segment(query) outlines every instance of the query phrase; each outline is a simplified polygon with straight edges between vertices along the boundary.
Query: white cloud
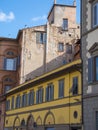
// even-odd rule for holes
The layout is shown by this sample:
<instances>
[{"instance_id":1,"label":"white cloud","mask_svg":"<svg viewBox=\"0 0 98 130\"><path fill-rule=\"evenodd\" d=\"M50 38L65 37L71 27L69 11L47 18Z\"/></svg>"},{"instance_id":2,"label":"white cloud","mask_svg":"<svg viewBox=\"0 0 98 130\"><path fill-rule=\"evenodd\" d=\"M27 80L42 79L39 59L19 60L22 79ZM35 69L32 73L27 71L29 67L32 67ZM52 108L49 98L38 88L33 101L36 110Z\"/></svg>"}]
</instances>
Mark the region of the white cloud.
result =
<instances>
[{"instance_id":1,"label":"white cloud","mask_svg":"<svg viewBox=\"0 0 98 130\"><path fill-rule=\"evenodd\" d=\"M44 16L40 16L32 18L32 21L36 21L45 20L47 19L47 15L42 15Z\"/></svg>"},{"instance_id":2,"label":"white cloud","mask_svg":"<svg viewBox=\"0 0 98 130\"><path fill-rule=\"evenodd\" d=\"M0 11L0 22L8 22L14 20L15 17L13 12L9 12L9 14L3 13L5 12Z\"/></svg>"}]
</instances>

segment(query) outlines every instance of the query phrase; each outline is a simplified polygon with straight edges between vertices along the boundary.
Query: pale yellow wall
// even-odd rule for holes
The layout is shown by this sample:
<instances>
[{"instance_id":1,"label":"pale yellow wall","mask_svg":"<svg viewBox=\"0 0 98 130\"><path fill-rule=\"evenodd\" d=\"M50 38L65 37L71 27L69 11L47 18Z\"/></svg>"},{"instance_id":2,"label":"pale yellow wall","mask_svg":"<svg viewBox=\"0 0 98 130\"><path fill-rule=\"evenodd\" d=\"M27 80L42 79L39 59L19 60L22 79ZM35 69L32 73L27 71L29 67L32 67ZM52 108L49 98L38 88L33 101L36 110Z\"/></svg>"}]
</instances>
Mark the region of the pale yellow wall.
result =
<instances>
[{"instance_id":1,"label":"pale yellow wall","mask_svg":"<svg viewBox=\"0 0 98 130\"><path fill-rule=\"evenodd\" d=\"M16 109L7 111L6 114L9 115L5 120L5 127L12 127L16 116L18 116L20 120L20 123L24 118L27 123L27 120L30 114L32 114L34 118L35 122L40 115L42 122L43 125L45 118L46 114L50 111L51 113L53 113L55 120L55 124L62 124L81 123L81 104L76 104L70 106L70 108L67 104L67 106L58 107L58 106L63 105L70 103L76 103L78 102L77 99L80 101L81 101L81 76L80 72L76 71L74 72L69 74L69 73L59 77L51 80L47 82L41 84L37 86L35 86L26 90L21 91L23 92L15 93L14 95L8 96L7 100L11 100L12 96L17 96L19 93L22 96L23 93L26 92L28 93L30 90L34 89L35 92L38 88L38 87L43 86L44 90L44 95L45 97L45 89L47 85L47 84L52 82L54 85L54 100L49 102L45 102L45 98L44 98L44 102L40 104L36 104L36 102L34 105L25 107L23 108ZM72 96L72 94L69 95L69 91L72 85L72 78L76 76L78 76L79 90L79 95ZM58 80L62 79L63 77L65 80L64 98L60 99L58 99ZM46 121L46 125L47 124L50 122L51 125L53 123L53 119L51 115L52 114L50 114ZM73 116L74 111L76 111L78 112L78 116L76 120ZM57 106L57 108L51 108L55 106ZM8 120L8 124L6 124L6 120ZM43 108L46 108L44 111ZM40 121L39 119L39 123L40 125ZM51 120L51 121L48 120L52 119ZM49 109L50 106L50 110Z\"/></svg>"}]
</instances>

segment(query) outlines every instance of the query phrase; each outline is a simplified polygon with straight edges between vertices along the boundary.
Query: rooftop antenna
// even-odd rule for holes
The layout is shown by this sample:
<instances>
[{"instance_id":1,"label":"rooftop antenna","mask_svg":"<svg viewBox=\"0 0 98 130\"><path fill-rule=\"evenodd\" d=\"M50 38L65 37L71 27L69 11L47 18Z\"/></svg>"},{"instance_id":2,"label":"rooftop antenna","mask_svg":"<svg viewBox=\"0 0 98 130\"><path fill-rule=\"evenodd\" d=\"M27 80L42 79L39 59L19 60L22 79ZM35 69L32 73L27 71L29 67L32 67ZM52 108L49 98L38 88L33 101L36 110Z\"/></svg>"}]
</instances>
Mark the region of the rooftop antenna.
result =
<instances>
[{"instance_id":1,"label":"rooftop antenna","mask_svg":"<svg viewBox=\"0 0 98 130\"><path fill-rule=\"evenodd\" d=\"M56 0L54 0L54 4L56 4Z\"/></svg>"},{"instance_id":2,"label":"rooftop antenna","mask_svg":"<svg viewBox=\"0 0 98 130\"><path fill-rule=\"evenodd\" d=\"M73 1L73 6L76 6L76 0Z\"/></svg>"}]
</instances>

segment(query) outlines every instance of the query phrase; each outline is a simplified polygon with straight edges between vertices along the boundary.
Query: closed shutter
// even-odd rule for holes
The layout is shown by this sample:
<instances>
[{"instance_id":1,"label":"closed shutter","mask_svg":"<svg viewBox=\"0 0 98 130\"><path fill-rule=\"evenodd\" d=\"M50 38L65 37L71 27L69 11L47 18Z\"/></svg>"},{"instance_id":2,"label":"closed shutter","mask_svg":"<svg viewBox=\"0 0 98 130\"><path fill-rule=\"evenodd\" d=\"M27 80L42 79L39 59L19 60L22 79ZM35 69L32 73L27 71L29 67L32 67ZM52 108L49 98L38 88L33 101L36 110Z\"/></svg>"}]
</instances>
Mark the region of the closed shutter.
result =
<instances>
[{"instance_id":1,"label":"closed shutter","mask_svg":"<svg viewBox=\"0 0 98 130\"><path fill-rule=\"evenodd\" d=\"M32 105L30 103L30 93L28 93L28 105Z\"/></svg>"},{"instance_id":2,"label":"closed shutter","mask_svg":"<svg viewBox=\"0 0 98 130\"><path fill-rule=\"evenodd\" d=\"M94 69L93 71L94 65L94 58L89 58L88 61L88 83L92 83L94 80Z\"/></svg>"}]
</instances>

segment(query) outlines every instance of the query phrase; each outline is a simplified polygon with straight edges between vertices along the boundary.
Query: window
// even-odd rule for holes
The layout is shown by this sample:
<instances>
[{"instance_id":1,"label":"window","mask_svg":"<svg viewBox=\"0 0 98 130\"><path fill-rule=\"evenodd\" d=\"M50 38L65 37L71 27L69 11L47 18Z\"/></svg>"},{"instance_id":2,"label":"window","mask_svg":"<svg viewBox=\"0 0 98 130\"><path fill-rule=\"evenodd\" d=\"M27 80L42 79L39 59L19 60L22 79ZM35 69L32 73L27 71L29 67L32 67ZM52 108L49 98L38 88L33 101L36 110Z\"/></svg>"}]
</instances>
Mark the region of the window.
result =
<instances>
[{"instance_id":1,"label":"window","mask_svg":"<svg viewBox=\"0 0 98 130\"><path fill-rule=\"evenodd\" d=\"M27 104L27 94L25 92L22 96L22 107L25 107Z\"/></svg>"},{"instance_id":2,"label":"window","mask_svg":"<svg viewBox=\"0 0 98 130\"><path fill-rule=\"evenodd\" d=\"M33 105L34 103L34 91L30 91L28 94L28 105Z\"/></svg>"},{"instance_id":3,"label":"window","mask_svg":"<svg viewBox=\"0 0 98 130\"><path fill-rule=\"evenodd\" d=\"M72 52L72 45L68 44L66 44L66 53L71 54Z\"/></svg>"},{"instance_id":4,"label":"window","mask_svg":"<svg viewBox=\"0 0 98 130\"><path fill-rule=\"evenodd\" d=\"M98 111L96 111L96 116L95 114L96 118L96 130L98 130Z\"/></svg>"},{"instance_id":5,"label":"window","mask_svg":"<svg viewBox=\"0 0 98 130\"><path fill-rule=\"evenodd\" d=\"M12 96L11 108L14 109L14 96Z\"/></svg>"},{"instance_id":6,"label":"window","mask_svg":"<svg viewBox=\"0 0 98 130\"><path fill-rule=\"evenodd\" d=\"M64 43L58 43L58 51L63 52L64 50Z\"/></svg>"},{"instance_id":7,"label":"window","mask_svg":"<svg viewBox=\"0 0 98 130\"><path fill-rule=\"evenodd\" d=\"M73 80L72 91L73 95L79 94L78 93L78 77L74 77Z\"/></svg>"},{"instance_id":8,"label":"window","mask_svg":"<svg viewBox=\"0 0 98 130\"><path fill-rule=\"evenodd\" d=\"M14 58L5 58L4 61L4 69L7 70L16 70L16 60L18 59Z\"/></svg>"},{"instance_id":9,"label":"window","mask_svg":"<svg viewBox=\"0 0 98 130\"><path fill-rule=\"evenodd\" d=\"M10 100L7 100L6 103L6 110L10 110Z\"/></svg>"},{"instance_id":10,"label":"window","mask_svg":"<svg viewBox=\"0 0 98 130\"><path fill-rule=\"evenodd\" d=\"M46 33L42 32L37 32L36 35L36 43L41 43L42 44L46 43Z\"/></svg>"},{"instance_id":11,"label":"window","mask_svg":"<svg viewBox=\"0 0 98 130\"><path fill-rule=\"evenodd\" d=\"M46 101L50 101L54 99L54 85L53 84L49 84L46 88Z\"/></svg>"},{"instance_id":12,"label":"window","mask_svg":"<svg viewBox=\"0 0 98 130\"><path fill-rule=\"evenodd\" d=\"M68 30L68 19L63 19L63 28L62 26L63 30Z\"/></svg>"},{"instance_id":13,"label":"window","mask_svg":"<svg viewBox=\"0 0 98 130\"><path fill-rule=\"evenodd\" d=\"M10 85L6 85L5 88L5 93L7 93L11 88L11 86Z\"/></svg>"},{"instance_id":14,"label":"window","mask_svg":"<svg viewBox=\"0 0 98 130\"><path fill-rule=\"evenodd\" d=\"M98 1L97 3L93 5L93 27L97 26L98 24Z\"/></svg>"},{"instance_id":15,"label":"window","mask_svg":"<svg viewBox=\"0 0 98 130\"><path fill-rule=\"evenodd\" d=\"M42 103L43 101L43 88L39 88L36 93L36 101L37 105L38 103Z\"/></svg>"},{"instance_id":16,"label":"window","mask_svg":"<svg viewBox=\"0 0 98 130\"><path fill-rule=\"evenodd\" d=\"M19 94L16 98L16 108L20 108L21 100L21 98Z\"/></svg>"},{"instance_id":17,"label":"window","mask_svg":"<svg viewBox=\"0 0 98 130\"><path fill-rule=\"evenodd\" d=\"M59 98L64 97L64 79L62 79L58 81L59 89Z\"/></svg>"},{"instance_id":18,"label":"window","mask_svg":"<svg viewBox=\"0 0 98 130\"><path fill-rule=\"evenodd\" d=\"M92 83L96 81L98 81L98 56L94 57L92 57L88 59L88 83Z\"/></svg>"}]
</instances>

